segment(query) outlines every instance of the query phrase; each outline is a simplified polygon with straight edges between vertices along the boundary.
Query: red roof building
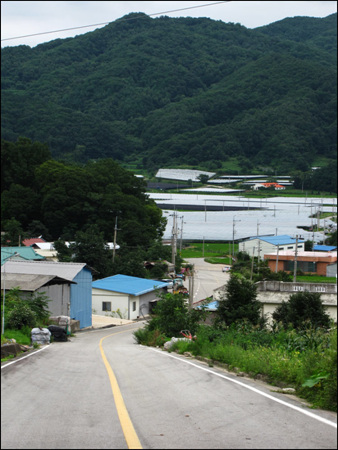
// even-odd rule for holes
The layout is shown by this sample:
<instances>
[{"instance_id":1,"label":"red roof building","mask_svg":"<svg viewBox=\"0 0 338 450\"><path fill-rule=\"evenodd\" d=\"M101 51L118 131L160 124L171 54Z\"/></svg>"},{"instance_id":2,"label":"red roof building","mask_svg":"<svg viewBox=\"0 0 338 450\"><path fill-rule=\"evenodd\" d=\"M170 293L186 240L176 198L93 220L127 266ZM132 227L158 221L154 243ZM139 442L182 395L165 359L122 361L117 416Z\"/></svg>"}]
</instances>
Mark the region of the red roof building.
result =
<instances>
[{"instance_id":1,"label":"red roof building","mask_svg":"<svg viewBox=\"0 0 338 450\"><path fill-rule=\"evenodd\" d=\"M24 239L22 242L22 244L28 247L31 246L36 243L42 243L47 242L42 238L32 238L28 239Z\"/></svg>"}]
</instances>

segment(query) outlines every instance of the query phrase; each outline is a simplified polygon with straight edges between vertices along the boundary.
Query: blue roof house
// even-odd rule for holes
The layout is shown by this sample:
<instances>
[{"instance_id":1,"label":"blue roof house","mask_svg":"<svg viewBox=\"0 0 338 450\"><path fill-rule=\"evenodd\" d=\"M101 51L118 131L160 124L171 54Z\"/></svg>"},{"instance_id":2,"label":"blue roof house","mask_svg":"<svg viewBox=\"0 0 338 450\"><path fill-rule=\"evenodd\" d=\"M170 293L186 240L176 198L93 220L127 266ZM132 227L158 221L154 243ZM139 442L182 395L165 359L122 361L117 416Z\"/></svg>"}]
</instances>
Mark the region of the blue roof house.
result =
<instances>
[{"instance_id":1,"label":"blue roof house","mask_svg":"<svg viewBox=\"0 0 338 450\"><path fill-rule=\"evenodd\" d=\"M287 250L291 251L296 249L296 242L297 244L297 251L304 251L305 241L301 239L297 239L292 237L288 235L281 235L277 236L260 236L252 237L244 241L239 243L239 251L245 252L252 256L261 258L259 259L264 259L264 255L270 253L276 253L278 249L278 251L282 251Z\"/></svg>"},{"instance_id":2,"label":"blue roof house","mask_svg":"<svg viewBox=\"0 0 338 450\"><path fill-rule=\"evenodd\" d=\"M328 252L335 251L337 250L337 246L321 245L318 244L313 247L313 251Z\"/></svg>"},{"instance_id":3,"label":"blue roof house","mask_svg":"<svg viewBox=\"0 0 338 450\"><path fill-rule=\"evenodd\" d=\"M148 315L151 309L151 304L159 300L159 293L167 291L168 283L157 280L146 279L118 274L104 279L94 281L92 284L92 302L93 314L117 317L130 320L135 320L142 316Z\"/></svg>"}]
</instances>

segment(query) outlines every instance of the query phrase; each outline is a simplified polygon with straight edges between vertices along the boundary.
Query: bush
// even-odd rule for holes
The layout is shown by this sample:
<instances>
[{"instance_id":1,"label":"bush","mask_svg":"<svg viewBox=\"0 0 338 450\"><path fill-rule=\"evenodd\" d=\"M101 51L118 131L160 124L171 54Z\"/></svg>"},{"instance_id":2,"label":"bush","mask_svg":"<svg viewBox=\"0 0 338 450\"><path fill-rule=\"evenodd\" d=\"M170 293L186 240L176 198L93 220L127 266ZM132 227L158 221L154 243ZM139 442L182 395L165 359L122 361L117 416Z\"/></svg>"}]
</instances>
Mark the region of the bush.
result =
<instances>
[{"instance_id":1,"label":"bush","mask_svg":"<svg viewBox=\"0 0 338 450\"><path fill-rule=\"evenodd\" d=\"M16 329L19 330L26 326L34 327L36 320L36 316L32 310L25 303L15 305L13 309L8 313L7 320L7 326L12 329Z\"/></svg>"},{"instance_id":2,"label":"bush","mask_svg":"<svg viewBox=\"0 0 338 450\"><path fill-rule=\"evenodd\" d=\"M163 346L166 341L169 340L165 335L158 330L157 329L153 330L149 330L149 326L144 327L146 328L136 330L133 334L137 343L139 344L158 347Z\"/></svg>"},{"instance_id":3,"label":"bush","mask_svg":"<svg viewBox=\"0 0 338 450\"><path fill-rule=\"evenodd\" d=\"M186 305L184 296L181 294L161 294L161 300L159 301L154 309L154 313L148 325L150 331L159 330L165 335L169 337L181 337L180 332L185 329L188 329L194 335L198 327L198 323L203 315L203 312L195 310L188 310Z\"/></svg>"},{"instance_id":4,"label":"bush","mask_svg":"<svg viewBox=\"0 0 338 450\"><path fill-rule=\"evenodd\" d=\"M50 313L47 308L49 300L43 293L35 293L29 298L22 296L22 293L19 288L13 288L6 293L5 304L5 328L7 327L20 330L24 326L32 327L37 326L42 326L46 324L50 315ZM2 314L3 303L1 301L1 312Z\"/></svg>"},{"instance_id":5,"label":"bush","mask_svg":"<svg viewBox=\"0 0 338 450\"><path fill-rule=\"evenodd\" d=\"M254 283L237 274L231 274L230 280L227 282L225 296L219 300L219 304L215 324L220 324L230 325L238 321L246 320L255 325L260 324L262 321L261 313L262 309L262 303L257 300L257 288Z\"/></svg>"},{"instance_id":6,"label":"bush","mask_svg":"<svg viewBox=\"0 0 338 450\"><path fill-rule=\"evenodd\" d=\"M288 302L283 301L281 305L277 307L272 316L276 322L281 322L285 327L292 326L293 328L300 329L308 327L309 323L313 327L317 327L330 328L330 317L321 301L320 294L306 291L305 292L301 292L291 295Z\"/></svg>"}]
</instances>

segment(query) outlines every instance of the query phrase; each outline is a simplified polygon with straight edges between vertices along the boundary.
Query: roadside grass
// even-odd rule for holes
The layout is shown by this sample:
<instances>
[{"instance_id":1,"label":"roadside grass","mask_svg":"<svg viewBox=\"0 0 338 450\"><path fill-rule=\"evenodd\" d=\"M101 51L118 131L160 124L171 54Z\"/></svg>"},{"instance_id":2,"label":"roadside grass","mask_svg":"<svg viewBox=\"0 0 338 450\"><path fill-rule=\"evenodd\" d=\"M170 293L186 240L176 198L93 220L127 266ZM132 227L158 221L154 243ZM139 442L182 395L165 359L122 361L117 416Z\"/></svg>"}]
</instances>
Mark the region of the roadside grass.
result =
<instances>
[{"instance_id":1,"label":"roadside grass","mask_svg":"<svg viewBox=\"0 0 338 450\"><path fill-rule=\"evenodd\" d=\"M225 365L228 370L236 372L244 372L252 378L262 378L267 382L280 388L293 387L298 395L312 403L313 407L337 411L337 327L333 328L329 332L319 329L309 329L301 331L280 329L279 331L260 330L243 325L242 327L238 325L221 331L212 327L200 326L196 341L185 342L179 341L170 349L181 354L188 352L195 356L209 359L209 365L213 365L217 362Z\"/></svg>"},{"instance_id":2,"label":"roadside grass","mask_svg":"<svg viewBox=\"0 0 338 450\"><path fill-rule=\"evenodd\" d=\"M8 342L9 339L15 339L15 340L18 344L27 345L31 345L31 341L30 334L31 329L29 327L28 331L25 329L21 330L5 329L5 333L1 337L1 345L2 345L7 342Z\"/></svg>"},{"instance_id":3,"label":"roadside grass","mask_svg":"<svg viewBox=\"0 0 338 450\"><path fill-rule=\"evenodd\" d=\"M31 329L29 327L25 327L21 330L9 329L5 329L4 335L1 335L1 346L12 341L9 340L13 339L15 340L17 344L29 346L31 346L31 340L30 333ZM1 359L1 362L4 362L8 360L12 359L16 356L17 356L24 352L20 352L15 355L10 355ZM36 348L36 346L33 347Z\"/></svg>"}]
</instances>

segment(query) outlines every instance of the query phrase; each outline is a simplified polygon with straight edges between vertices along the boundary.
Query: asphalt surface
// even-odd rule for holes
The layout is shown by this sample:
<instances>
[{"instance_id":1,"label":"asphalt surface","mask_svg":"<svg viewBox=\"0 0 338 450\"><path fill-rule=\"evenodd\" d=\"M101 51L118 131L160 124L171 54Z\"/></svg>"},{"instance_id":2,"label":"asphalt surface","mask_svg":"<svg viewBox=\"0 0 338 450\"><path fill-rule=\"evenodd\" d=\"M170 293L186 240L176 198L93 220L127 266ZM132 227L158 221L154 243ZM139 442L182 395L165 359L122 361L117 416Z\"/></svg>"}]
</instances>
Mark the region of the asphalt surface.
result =
<instances>
[{"instance_id":1,"label":"asphalt surface","mask_svg":"<svg viewBox=\"0 0 338 450\"><path fill-rule=\"evenodd\" d=\"M54 343L29 356L1 367L1 449L126 449L129 430L123 430L120 412L120 404L112 393L111 376L107 372L100 349L101 345L108 364L116 378L120 392L137 436L143 449L337 449L337 414L325 411L313 410L296 398L273 391L270 386L233 374L190 358L139 345L134 340L133 331L144 324L140 322L107 329L89 330L78 334L68 342Z\"/></svg>"}]
</instances>

